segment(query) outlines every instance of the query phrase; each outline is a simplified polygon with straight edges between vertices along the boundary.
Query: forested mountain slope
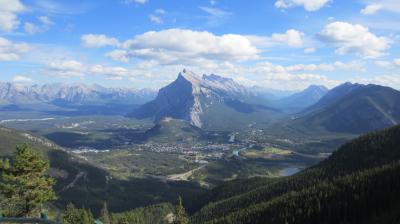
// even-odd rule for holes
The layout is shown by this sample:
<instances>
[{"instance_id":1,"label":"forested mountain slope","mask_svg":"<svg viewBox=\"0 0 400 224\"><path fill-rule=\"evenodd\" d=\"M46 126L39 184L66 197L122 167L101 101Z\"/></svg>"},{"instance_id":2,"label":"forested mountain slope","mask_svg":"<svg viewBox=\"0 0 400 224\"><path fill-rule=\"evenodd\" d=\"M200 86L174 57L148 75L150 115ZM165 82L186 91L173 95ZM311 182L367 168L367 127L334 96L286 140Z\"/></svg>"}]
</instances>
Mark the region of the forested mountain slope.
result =
<instances>
[{"instance_id":1,"label":"forested mountain slope","mask_svg":"<svg viewBox=\"0 0 400 224\"><path fill-rule=\"evenodd\" d=\"M395 127L360 137L344 145L330 157L319 164L291 177L275 179L253 179L247 185L245 181L232 182L215 189L210 199L212 202L205 206L191 218L193 223L400 223L400 194L398 190L400 186L400 125Z\"/></svg>"}]
</instances>

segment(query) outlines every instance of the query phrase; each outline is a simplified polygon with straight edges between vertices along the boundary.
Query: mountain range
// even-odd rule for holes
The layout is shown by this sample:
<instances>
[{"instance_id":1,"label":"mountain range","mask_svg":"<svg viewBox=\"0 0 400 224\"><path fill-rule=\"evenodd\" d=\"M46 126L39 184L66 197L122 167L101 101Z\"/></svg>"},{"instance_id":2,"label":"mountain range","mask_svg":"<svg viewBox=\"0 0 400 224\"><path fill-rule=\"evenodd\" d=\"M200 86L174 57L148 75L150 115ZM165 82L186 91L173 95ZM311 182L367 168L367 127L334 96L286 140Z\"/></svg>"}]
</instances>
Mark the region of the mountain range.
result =
<instances>
[{"instance_id":1,"label":"mountain range","mask_svg":"<svg viewBox=\"0 0 400 224\"><path fill-rule=\"evenodd\" d=\"M92 105L112 103L119 104L117 103L130 104L141 104L154 98L156 93L154 90L148 89L140 89L140 90L124 88L108 88L98 85L72 84L63 84L59 83L39 85L31 85L16 83L0 83L0 105L18 105L43 103L58 104L69 104Z\"/></svg>"}]
</instances>

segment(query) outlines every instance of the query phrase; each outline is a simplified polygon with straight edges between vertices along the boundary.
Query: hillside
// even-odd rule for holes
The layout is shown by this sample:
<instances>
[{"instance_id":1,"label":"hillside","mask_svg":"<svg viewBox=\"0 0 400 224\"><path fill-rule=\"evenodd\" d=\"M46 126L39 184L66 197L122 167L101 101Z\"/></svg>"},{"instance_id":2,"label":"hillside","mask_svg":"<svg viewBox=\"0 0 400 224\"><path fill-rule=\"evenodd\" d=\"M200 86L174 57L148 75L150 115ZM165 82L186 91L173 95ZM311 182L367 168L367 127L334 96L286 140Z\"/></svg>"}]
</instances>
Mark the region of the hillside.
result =
<instances>
[{"instance_id":1,"label":"hillside","mask_svg":"<svg viewBox=\"0 0 400 224\"><path fill-rule=\"evenodd\" d=\"M222 77L215 75L204 75L201 77L189 71L185 70L178 75L176 80L160 90L155 100L149 102L140 107L128 115L139 119L148 118L153 118L156 123L166 117L185 120L200 128L225 130L242 128L255 122L267 122L279 115L279 111L264 104L264 100L253 93L243 86L235 82L231 79ZM238 122L226 122L229 120L235 120Z\"/></svg>"},{"instance_id":2,"label":"hillside","mask_svg":"<svg viewBox=\"0 0 400 224\"><path fill-rule=\"evenodd\" d=\"M97 215L104 201L107 201L110 211L115 212L119 212L128 210L139 207L165 202L169 202L174 203L179 194L188 201L195 201L194 196L205 191L195 184L184 182L166 182L161 180L149 178L134 178L127 180L121 180L114 178L105 171L92 164L86 162L85 158L74 155L60 149L60 147L45 139L32 134L6 128L0 126L0 153L1 157L9 157L14 151L15 145L25 143L31 146L50 160L51 171L51 175L56 178L56 183L55 190L59 199L53 204L58 208L62 208L67 204L71 202L80 207L90 208ZM190 208L190 203L187 204Z\"/></svg>"},{"instance_id":3,"label":"hillside","mask_svg":"<svg viewBox=\"0 0 400 224\"><path fill-rule=\"evenodd\" d=\"M205 206L198 212L192 216L192 223L342 223L398 223L400 216L397 211L400 207L400 195L397 189L400 185L399 177L400 173L400 125L395 127L360 137L344 145L336 152L326 160L291 177L275 179L254 179L246 184L241 181L228 183L215 189L209 198L211 202Z\"/></svg>"},{"instance_id":4,"label":"hillside","mask_svg":"<svg viewBox=\"0 0 400 224\"><path fill-rule=\"evenodd\" d=\"M329 131L359 134L368 132L392 126L400 123L400 92L391 88L372 84L366 85L346 83L331 90L319 101L314 105L304 110L292 123L296 125L300 125L310 127L322 127Z\"/></svg>"}]
</instances>

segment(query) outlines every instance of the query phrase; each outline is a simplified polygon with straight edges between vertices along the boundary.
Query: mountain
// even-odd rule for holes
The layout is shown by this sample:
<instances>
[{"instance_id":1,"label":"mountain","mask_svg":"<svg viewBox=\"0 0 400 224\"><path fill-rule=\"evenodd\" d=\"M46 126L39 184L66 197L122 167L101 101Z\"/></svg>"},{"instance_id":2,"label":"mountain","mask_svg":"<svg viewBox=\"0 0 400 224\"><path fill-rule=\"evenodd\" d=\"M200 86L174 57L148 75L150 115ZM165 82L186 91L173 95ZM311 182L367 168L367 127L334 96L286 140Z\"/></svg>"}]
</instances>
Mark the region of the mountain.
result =
<instances>
[{"instance_id":1,"label":"mountain","mask_svg":"<svg viewBox=\"0 0 400 224\"><path fill-rule=\"evenodd\" d=\"M263 104L264 101L245 87L237 83L233 80L215 75L204 75L201 77L187 70L183 70L174 82L159 90L157 97L152 101L147 103L128 115L134 117L141 119L146 118L154 118L155 122L159 122L162 118L167 117L189 121L193 125L202 128L222 128L233 123L228 120L237 120L237 125L247 125L259 118L265 123L271 116L276 115L278 111Z\"/></svg>"},{"instance_id":2,"label":"mountain","mask_svg":"<svg viewBox=\"0 0 400 224\"><path fill-rule=\"evenodd\" d=\"M400 123L400 92L392 88L371 84L367 85L346 83L331 90L314 105L311 106L299 114L294 123L310 127L323 127L329 131L349 133L363 133L391 126Z\"/></svg>"},{"instance_id":3,"label":"mountain","mask_svg":"<svg viewBox=\"0 0 400 224\"><path fill-rule=\"evenodd\" d=\"M280 107L285 109L287 111L299 111L304 109L316 103L323 97L324 97L328 90L326 87L317 85L310 85L309 87L302 91L281 99L276 102Z\"/></svg>"},{"instance_id":4,"label":"mountain","mask_svg":"<svg viewBox=\"0 0 400 224\"><path fill-rule=\"evenodd\" d=\"M271 223L306 224L329 223L346 223L350 224L363 223L367 224L382 223L400 223L400 194L398 190L400 183L400 125L388 129L362 136L343 145L327 159L315 166L289 177L275 178L255 178L247 180L240 180L228 182L212 190L208 197L209 202L191 217L191 223L240 223L244 224Z\"/></svg>"},{"instance_id":5,"label":"mountain","mask_svg":"<svg viewBox=\"0 0 400 224\"><path fill-rule=\"evenodd\" d=\"M152 128L145 132L148 141L157 142L163 142L170 143L172 142L177 143L198 142L203 135L204 135L203 131L199 128L190 124L190 123L184 120L179 120L166 117L159 122Z\"/></svg>"},{"instance_id":6,"label":"mountain","mask_svg":"<svg viewBox=\"0 0 400 224\"><path fill-rule=\"evenodd\" d=\"M94 105L112 103L116 104L120 103L127 104L141 104L152 100L155 96L155 91L148 89L134 90L136 89L112 88L108 88L97 85L73 84L64 84L58 83L54 84L34 85L29 85L17 83L0 83L0 104L5 105L19 105L45 103L50 104L92 104Z\"/></svg>"}]
</instances>

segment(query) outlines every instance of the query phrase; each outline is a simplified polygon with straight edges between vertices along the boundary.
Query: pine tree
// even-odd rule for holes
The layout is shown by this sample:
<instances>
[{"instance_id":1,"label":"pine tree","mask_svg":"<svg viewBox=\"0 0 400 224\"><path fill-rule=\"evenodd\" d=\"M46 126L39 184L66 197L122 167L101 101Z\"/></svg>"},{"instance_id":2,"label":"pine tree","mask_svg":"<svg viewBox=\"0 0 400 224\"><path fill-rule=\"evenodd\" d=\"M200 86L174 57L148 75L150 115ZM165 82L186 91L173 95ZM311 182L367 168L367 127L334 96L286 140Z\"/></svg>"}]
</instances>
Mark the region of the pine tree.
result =
<instances>
[{"instance_id":1,"label":"pine tree","mask_svg":"<svg viewBox=\"0 0 400 224\"><path fill-rule=\"evenodd\" d=\"M79 210L75 208L75 206L71 203L69 203L66 208L63 215L62 219L62 223L65 224L71 224L78 223L79 221Z\"/></svg>"},{"instance_id":2,"label":"pine tree","mask_svg":"<svg viewBox=\"0 0 400 224\"><path fill-rule=\"evenodd\" d=\"M90 210L80 209L75 207L72 203L68 204L63 214L62 221L63 224L92 224L94 223L94 219L92 214Z\"/></svg>"},{"instance_id":3,"label":"pine tree","mask_svg":"<svg viewBox=\"0 0 400 224\"><path fill-rule=\"evenodd\" d=\"M11 164L9 160L0 160L0 169L2 172L2 176L0 186L0 192L3 196L2 206L7 216L24 217L38 217L44 203L56 199L56 195L52 188L54 184L54 179L46 176L49 169L49 162L45 160L33 150L26 145L21 145L16 147L16 152Z\"/></svg>"},{"instance_id":4,"label":"pine tree","mask_svg":"<svg viewBox=\"0 0 400 224\"><path fill-rule=\"evenodd\" d=\"M188 224L189 222L188 216L183 205L181 197L179 196L176 207L175 208L175 216L173 224Z\"/></svg>"},{"instance_id":5,"label":"pine tree","mask_svg":"<svg viewBox=\"0 0 400 224\"><path fill-rule=\"evenodd\" d=\"M111 223L110 220L109 212L107 207L107 203L105 202L104 201L103 207L100 212L100 220L101 220L103 224L109 224Z\"/></svg>"}]
</instances>

